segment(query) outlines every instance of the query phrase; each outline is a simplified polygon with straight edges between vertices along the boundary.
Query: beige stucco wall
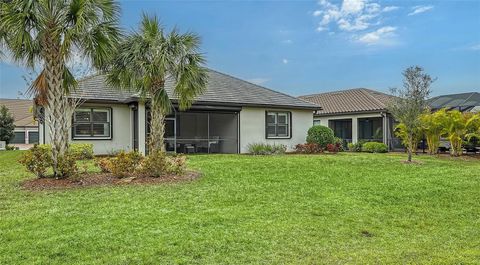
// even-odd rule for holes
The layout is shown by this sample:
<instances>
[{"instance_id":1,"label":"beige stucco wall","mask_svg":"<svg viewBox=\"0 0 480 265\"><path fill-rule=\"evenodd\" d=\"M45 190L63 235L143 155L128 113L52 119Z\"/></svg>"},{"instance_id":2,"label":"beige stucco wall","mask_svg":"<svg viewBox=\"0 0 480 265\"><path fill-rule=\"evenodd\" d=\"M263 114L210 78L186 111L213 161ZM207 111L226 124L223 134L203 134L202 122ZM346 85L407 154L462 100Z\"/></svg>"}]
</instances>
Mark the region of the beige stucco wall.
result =
<instances>
[{"instance_id":1,"label":"beige stucco wall","mask_svg":"<svg viewBox=\"0 0 480 265\"><path fill-rule=\"evenodd\" d=\"M308 129L313 125L313 112L310 110L295 110L287 109L265 108L259 108L243 107L240 113L240 153L248 153L248 144L255 143L282 144L286 145L289 151L292 151L295 145L300 143L304 143L306 139ZM291 139L266 139L265 134L265 111L288 111L292 113L292 135Z\"/></svg>"},{"instance_id":2,"label":"beige stucco wall","mask_svg":"<svg viewBox=\"0 0 480 265\"><path fill-rule=\"evenodd\" d=\"M94 153L98 155L105 154L109 154L116 151L123 150L129 150L133 149L133 127L132 112L127 104L96 104L86 103L80 107L93 107L97 106L103 108L107 107L112 109L112 138L107 140L91 140L87 139L83 140L72 140L71 134L71 130L69 130L69 141L72 143L92 143L94 148ZM45 124L45 139L46 143L49 143L48 126ZM40 140L41 144L43 140L43 126L41 126Z\"/></svg>"}]
</instances>

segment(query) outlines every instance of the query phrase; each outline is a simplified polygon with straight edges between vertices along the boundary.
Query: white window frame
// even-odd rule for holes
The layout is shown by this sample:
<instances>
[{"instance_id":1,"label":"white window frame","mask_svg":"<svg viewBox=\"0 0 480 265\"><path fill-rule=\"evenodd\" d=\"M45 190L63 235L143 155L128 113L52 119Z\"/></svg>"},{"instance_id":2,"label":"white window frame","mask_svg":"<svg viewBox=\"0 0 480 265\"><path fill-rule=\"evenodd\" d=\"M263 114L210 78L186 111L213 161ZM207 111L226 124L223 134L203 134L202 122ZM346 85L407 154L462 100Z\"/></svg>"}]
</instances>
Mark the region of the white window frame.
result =
<instances>
[{"instance_id":1,"label":"white window frame","mask_svg":"<svg viewBox=\"0 0 480 265\"><path fill-rule=\"evenodd\" d=\"M111 140L113 136L112 108L103 107L82 107L77 109L76 109L73 115L72 120L72 129L71 131L73 140ZM107 123L108 125L108 136L96 135L93 134L93 124L104 124ZM75 126L78 124L91 124L91 135L76 135L75 130ZM92 119L92 114L96 111L104 111L108 113L107 122L95 122ZM90 111L90 122L75 122L75 114L81 111Z\"/></svg>"}]
</instances>

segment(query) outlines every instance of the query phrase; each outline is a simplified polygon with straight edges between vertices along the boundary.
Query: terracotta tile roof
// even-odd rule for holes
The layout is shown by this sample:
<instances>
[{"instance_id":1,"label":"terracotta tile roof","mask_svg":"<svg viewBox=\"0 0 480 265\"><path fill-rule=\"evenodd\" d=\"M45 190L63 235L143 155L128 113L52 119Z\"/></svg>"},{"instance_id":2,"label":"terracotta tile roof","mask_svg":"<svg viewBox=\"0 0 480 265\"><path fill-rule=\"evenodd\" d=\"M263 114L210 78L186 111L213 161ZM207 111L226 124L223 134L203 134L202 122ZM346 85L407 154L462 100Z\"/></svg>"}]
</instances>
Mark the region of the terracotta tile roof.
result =
<instances>
[{"instance_id":1,"label":"terracotta tile roof","mask_svg":"<svg viewBox=\"0 0 480 265\"><path fill-rule=\"evenodd\" d=\"M9 110L12 114L15 119L14 125L18 127L33 126L37 126L37 122L34 120L34 116L30 109L33 107L33 100L15 99L0 99L0 105L5 105Z\"/></svg>"},{"instance_id":2,"label":"terracotta tile roof","mask_svg":"<svg viewBox=\"0 0 480 265\"><path fill-rule=\"evenodd\" d=\"M361 112L382 111L386 110L389 99L393 97L393 96L366 88L357 88L353 89L309 95L301 96L299 98L310 102L320 106L323 109L316 112L318 115L327 114L333 114L348 113Z\"/></svg>"}]
</instances>

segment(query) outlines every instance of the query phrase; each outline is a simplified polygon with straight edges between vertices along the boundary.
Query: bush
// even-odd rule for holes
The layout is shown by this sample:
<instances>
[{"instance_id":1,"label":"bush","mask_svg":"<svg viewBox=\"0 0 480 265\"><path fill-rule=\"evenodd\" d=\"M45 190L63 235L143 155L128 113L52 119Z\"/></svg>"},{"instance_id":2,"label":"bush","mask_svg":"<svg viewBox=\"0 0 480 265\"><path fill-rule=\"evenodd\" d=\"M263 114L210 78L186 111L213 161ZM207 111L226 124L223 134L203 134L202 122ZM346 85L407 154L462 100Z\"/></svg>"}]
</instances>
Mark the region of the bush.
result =
<instances>
[{"instance_id":1,"label":"bush","mask_svg":"<svg viewBox=\"0 0 480 265\"><path fill-rule=\"evenodd\" d=\"M343 143L344 143L343 139L339 138L340 137L335 137L335 142L334 144L336 148L337 152L343 152L344 150L344 148Z\"/></svg>"},{"instance_id":2,"label":"bush","mask_svg":"<svg viewBox=\"0 0 480 265\"><path fill-rule=\"evenodd\" d=\"M106 169L117 177L122 178L133 174L143 159L143 156L139 152L133 151L130 152L120 151L116 157L109 159L109 163L106 163L107 168Z\"/></svg>"},{"instance_id":3,"label":"bush","mask_svg":"<svg viewBox=\"0 0 480 265\"><path fill-rule=\"evenodd\" d=\"M384 153L388 152L388 147L386 144L377 142L368 142L363 144L362 149L363 152L376 153Z\"/></svg>"},{"instance_id":4,"label":"bush","mask_svg":"<svg viewBox=\"0 0 480 265\"><path fill-rule=\"evenodd\" d=\"M89 159L93 158L94 156L93 148L93 144L81 143L71 143L73 144L69 144L68 149L69 153L75 158L80 160ZM47 144L38 145L40 149L41 148L46 150L51 153L51 145Z\"/></svg>"},{"instance_id":5,"label":"bush","mask_svg":"<svg viewBox=\"0 0 480 265\"><path fill-rule=\"evenodd\" d=\"M307 137L306 139L307 143L313 143L317 144L322 148L326 148L328 144L335 144L335 139L333 131L329 128L325 126L319 125L315 125L308 130Z\"/></svg>"},{"instance_id":6,"label":"bush","mask_svg":"<svg viewBox=\"0 0 480 265\"><path fill-rule=\"evenodd\" d=\"M104 173L111 173L110 171L111 165L111 161L110 163L111 158L105 157L103 158L99 158L95 159L95 165L100 168L101 172Z\"/></svg>"},{"instance_id":7,"label":"bush","mask_svg":"<svg viewBox=\"0 0 480 265\"><path fill-rule=\"evenodd\" d=\"M58 164L57 166L60 173L60 176L56 176L59 177L63 178L70 177L75 177L78 173L78 168L76 164L76 161L77 157L70 152L67 152L62 156L58 158Z\"/></svg>"},{"instance_id":8,"label":"bush","mask_svg":"<svg viewBox=\"0 0 480 265\"><path fill-rule=\"evenodd\" d=\"M327 144L327 151L331 153L337 153L339 151L338 147L334 144Z\"/></svg>"},{"instance_id":9,"label":"bush","mask_svg":"<svg viewBox=\"0 0 480 265\"><path fill-rule=\"evenodd\" d=\"M177 155L172 157L168 157L165 152L157 151L150 153L142 162L140 166L139 171L142 175L152 177L160 177L169 174L183 174L186 170L186 156L181 155Z\"/></svg>"},{"instance_id":10,"label":"bush","mask_svg":"<svg viewBox=\"0 0 480 265\"><path fill-rule=\"evenodd\" d=\"M44 177L48 169L51 165L51 157L49 151L40 147L36 145L34 147L23 153L18 162L26 167L27 171L33 173L40 178Z\"/></svg>"},{"instance_id":11,"label":"bush","mask_svg":"<svg viewBox=\"0 0 480 265\"><path fill-rule=\"evenodd\" d=\"M360 152L362 151L362 147L363 143L362 142L359 142L355 143L349 143L348 146L349 151L354 152Z\"/></svg>"},{"instance_id":12,"label":"bush","mask_svg":"<svg viewBox=\"0 0 480 265\"><path fill-rule=\"evenodd\" d=\"M307 154L322 153L323 151L321 147L317 144L313 143L306 143L304 144L297 144L295 147L295 152L298 153Z\"/></svg>"},{"instance_id":13,"label":"bush","mask_svg":"<svg viewBox=\"0 0 480 265\"><path fill-rule=\"evenodd\" d=\"M276 144L256 143L252 143L254 144L249 144L247 148L249 153L255 155L270 155L283 154L285 153L287 148L285 145L280 144Z\"/></svg>"}]
</instances>

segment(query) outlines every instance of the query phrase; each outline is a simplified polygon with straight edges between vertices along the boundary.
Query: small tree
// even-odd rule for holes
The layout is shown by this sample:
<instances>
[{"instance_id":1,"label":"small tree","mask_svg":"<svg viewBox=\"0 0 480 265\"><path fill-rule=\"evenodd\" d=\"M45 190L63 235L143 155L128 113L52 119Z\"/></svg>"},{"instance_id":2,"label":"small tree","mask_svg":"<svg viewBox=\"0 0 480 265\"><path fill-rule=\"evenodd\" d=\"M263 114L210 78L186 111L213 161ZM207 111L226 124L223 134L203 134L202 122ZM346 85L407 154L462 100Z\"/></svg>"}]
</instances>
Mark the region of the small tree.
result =
<instances>
[{"instance_id":1,"label":"small tree","mask_svg":"<svg viewBox=\"0 0 480 265\"><path fill-rule=\"evenodd\" d=\"M444 128L443 125L443 121L445 117L445 110L441 110L433 113L428 112L423 114L420 118L422 125L421 129L426 138L428 147L428 153L432 155L438 153L438 149L440 145L440 140Z\"/></svg>"},{"instance_id":2,"label":"small tree","mask_svg":"<svg viewBox=\"0 0 480 265\"><path fill-rule=\"evenodd\" d=\"M2 105L1 107L0 105L0 141L4 141L8 144L14 137L14 128L15 128L13 115L11 114L6 106Z\"/></svg>"},{"instance_id":3,"label":"small tree","mask_svg":"<svg viewBox=\"0 0 480 265\"><path fill-rule=\"evenodd\" d=\"M397 121L399 121L402 125L402 133L398 135L400 136L407 150L409 163L412 159L412 154L416 149L417 142L415 140L421 125L420 116L429 108L426 100L430 93L430 84L434 81L420 66L413 66L406 69L403 73L404 78L403 83L403 89L392 89L392 93L395 97L389 102L389 110Z\"/></svg>"},{"instance_id":4,"label":"small tree","mask_svg":"<svg viewBox=\"0 0 480 265\"><path fill-rule=\"evenodd\" d=\"M457 110L447 111L443 122L444 132L450 142L450 154L453 156L458 156L462 155L462 146L465 140L470 136L472 132L474 133L477 128L480 119L478 115L470 112L463 113Z\"/></svg>"}]
</instances>

